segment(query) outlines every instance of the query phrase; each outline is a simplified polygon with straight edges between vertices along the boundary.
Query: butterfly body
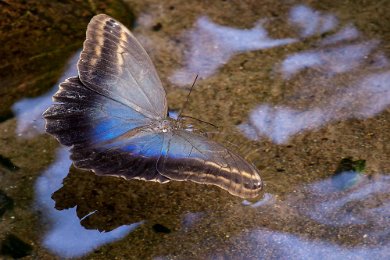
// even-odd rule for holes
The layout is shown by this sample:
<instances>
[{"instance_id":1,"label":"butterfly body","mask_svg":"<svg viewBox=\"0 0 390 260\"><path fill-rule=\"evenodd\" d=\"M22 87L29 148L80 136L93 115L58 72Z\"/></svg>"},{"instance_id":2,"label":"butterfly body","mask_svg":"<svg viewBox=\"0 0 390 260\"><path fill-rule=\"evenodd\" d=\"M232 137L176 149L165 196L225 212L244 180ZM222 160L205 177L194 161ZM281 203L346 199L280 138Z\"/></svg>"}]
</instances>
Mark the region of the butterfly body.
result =
<instances>
[{"instance_id":1,"label":"butterfly body","mask_svg":"<svg viewBox=\"0 0 390 260\"><path fill-rule=\"evenodd\" d=\"M60 89L53 97L55 102L44 114L46 121L46 131L56 137L60 143L71 147L71 157L76 167L93 170L96 174L117 176L129 179L139 179L164 183L172 180L193 182L216 185L235 195L242 197L255 197L262 188L262 183L257 169L242 158L218 143L184 128L182 121L167 117L168 109L165 90L149 57L146 52L127 28L109 16L101 14L94 17L88 26L86 39L78 64L79 75L68 79L60 85Z\"/></svg>"},{"instance_id":2,"label":"butterfly body","mask_svg":"<svg viewBox=\"0 0 390 260\"><path fill-rule=\"evenodd\" d=\"M171 132L174 130L180 129L181 127L179 120L178 120L166 118L165 119L158 121L152 126L154 131L166 133Z\"/></svg>"}]
</instances>

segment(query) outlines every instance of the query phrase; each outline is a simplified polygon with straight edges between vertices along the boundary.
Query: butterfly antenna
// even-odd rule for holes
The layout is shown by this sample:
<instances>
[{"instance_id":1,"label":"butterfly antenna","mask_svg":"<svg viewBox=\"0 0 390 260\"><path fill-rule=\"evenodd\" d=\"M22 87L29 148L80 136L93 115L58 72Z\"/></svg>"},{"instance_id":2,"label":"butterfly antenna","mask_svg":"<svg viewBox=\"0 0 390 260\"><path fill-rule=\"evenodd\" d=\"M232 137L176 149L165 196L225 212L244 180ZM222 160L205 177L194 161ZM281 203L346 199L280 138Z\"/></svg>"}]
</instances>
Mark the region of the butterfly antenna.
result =
<instances>
[{"instance_id":1,"label":"butterfly antenna","mask_svg":"<svg viewBox=\"0 0 390 260\"><path fill-rule=\"evenodd\" d=\"M193 119L198 121L209 125L214 127L218 129L219 128L218 126L206 121L193 117L184 115L180 117L183 118L188 118Z\"/></svg>"},{"instance_id":2,"label":"butterfly antenna","mask_svg":"<svg viewBox=\"0 0 390 260\"><path fill-rule=\"evenodd\" d=\"M209 125L214 127L218 129L219 127L213 124L206 121L200 120L202 119L195 118L190 116L182 115L189 101L189 98L192 91L194 87L198 77L198 74L197 74L192 85L188 94L186 98L186 100L180 112L179 111L178 119L185 118L190 118L198 121Z\"/></svg>"},{"instance_id":3,"label":"butterfly antenna","mask_svg":"<svg viewBox=\"0 0 390 260\"><path fill-rule=\"evenodd\" d=\"M190 95L195 84L198 77L198 74L197 74L192 85L188 94L185 102L178 116L178 119L180 119L183 111L184 111L188 103Z\"/></svg>"}]
</instances>

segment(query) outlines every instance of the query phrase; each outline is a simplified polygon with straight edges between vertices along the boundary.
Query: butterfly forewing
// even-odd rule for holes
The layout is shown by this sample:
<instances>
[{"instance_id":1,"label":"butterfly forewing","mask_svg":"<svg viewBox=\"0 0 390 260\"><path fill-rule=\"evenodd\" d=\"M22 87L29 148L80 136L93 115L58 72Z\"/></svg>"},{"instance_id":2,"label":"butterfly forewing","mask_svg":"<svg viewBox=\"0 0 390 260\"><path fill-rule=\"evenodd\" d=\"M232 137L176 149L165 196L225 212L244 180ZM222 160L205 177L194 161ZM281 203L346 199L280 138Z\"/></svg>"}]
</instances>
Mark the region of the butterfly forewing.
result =
<instances>
[{"instance_id":1,"label":"butterfly forewing","mask_svg":"<svg viewBox=\"0 0 390 260\"><path fill-rule=\"evenodd\" d=\"M94 17L88 25L84 47L78 64L79 74L82 83L87 87L98 93L122 103L152 119L159 119L164 118L167 114L167 104L165 91L163 87L152 62L144 49L128 29L120 23L107 15L102 14Z\"/></svg>"}]
</instances>

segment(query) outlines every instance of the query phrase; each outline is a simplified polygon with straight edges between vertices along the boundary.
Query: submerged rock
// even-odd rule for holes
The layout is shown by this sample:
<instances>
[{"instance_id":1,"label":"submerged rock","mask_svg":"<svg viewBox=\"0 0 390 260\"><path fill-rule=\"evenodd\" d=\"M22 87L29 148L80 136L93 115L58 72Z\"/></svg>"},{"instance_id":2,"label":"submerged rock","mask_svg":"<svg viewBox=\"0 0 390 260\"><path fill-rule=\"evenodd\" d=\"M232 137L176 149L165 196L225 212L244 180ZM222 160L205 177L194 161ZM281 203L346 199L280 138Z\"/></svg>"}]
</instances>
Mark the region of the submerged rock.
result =
<instances>
[{"instance_id":1,"label":"submerged rock","mask_svg":"<svg viewBox=\"0 0 390 260\"><path fill-rule=\"evenodd\" d=\"M2 191L0 189L0 217L2 217L6 211L10 210L12 209L14 204L13 199L8 196Z\"/></svg>"},{"instance_id":2,"label":"submerged rock","mask_svg":"<svg viewBox=\"0 0 390 260\"><path fill-rule=\"evenodd\" d=\"M360 181L360 177L365 168L365 160L355 160L357 161L351 160L353 159L349 157L347 158L343 158L340 162L331 180L334 187L338 190L344 190L349 188L353 186Z\"/></svg>"},{"instance_id":3,"label":"submerged rock","mask_svg":"<svg viewBox=\"0 0 390 260\"><path fill-rule=\"evenodd\" d=\"M10 234L1 242L0 251L0 255L4 255L9 256L15 259L16 258L21 258L30 255L32 251L33 247L16 236L12 234Z\"/></svg>"},{"instance_id":4,"label":"submerged rock","mask_svg":"<svg viewBox=\"0 0 390 260\"><path fill-rule=\"evenodd\" d=\"M0 165L7 169L11 171L15 171L19 170L19 167L12 162L9 158L5 157L0 154Z\"/></svg>"}]
</instances>

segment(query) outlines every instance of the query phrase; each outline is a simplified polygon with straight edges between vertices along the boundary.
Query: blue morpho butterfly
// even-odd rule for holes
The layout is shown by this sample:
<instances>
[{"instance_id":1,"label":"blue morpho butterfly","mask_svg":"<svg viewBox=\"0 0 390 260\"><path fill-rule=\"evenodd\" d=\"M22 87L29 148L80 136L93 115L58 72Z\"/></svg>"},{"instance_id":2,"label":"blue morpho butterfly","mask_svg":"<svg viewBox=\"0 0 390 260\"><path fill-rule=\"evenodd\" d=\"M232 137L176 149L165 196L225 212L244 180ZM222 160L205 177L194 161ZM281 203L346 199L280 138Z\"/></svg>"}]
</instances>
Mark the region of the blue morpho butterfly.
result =
<instances>
[{"instance_id":1,"label":"blue morpho butterfly","mask_svg":"<svg viewBox=\"0 0 390 260\"><path fill-rule=\"evenodd\" d=\"M62 145L71 146L71 157L76 167L93 170L96 174L119 176L128 179L139 179L164 183L172 180L179 181L187 180L199 183L216 185L239 197L248 198L257 196L262 187L262 182L257 169L242 158L221 145L202 136L185 130L181 126L180 118L177 120L167 117L168 111L166 94L155 68L146 52L130 31L123 25L107 15L101 14L92 18L88 26L82 53L78 62L78 77L73 77L60 84L60 88L53 98L55 102L44 114L46 121L46 131L56 137Z\"/></svg>"}]
</instances>

